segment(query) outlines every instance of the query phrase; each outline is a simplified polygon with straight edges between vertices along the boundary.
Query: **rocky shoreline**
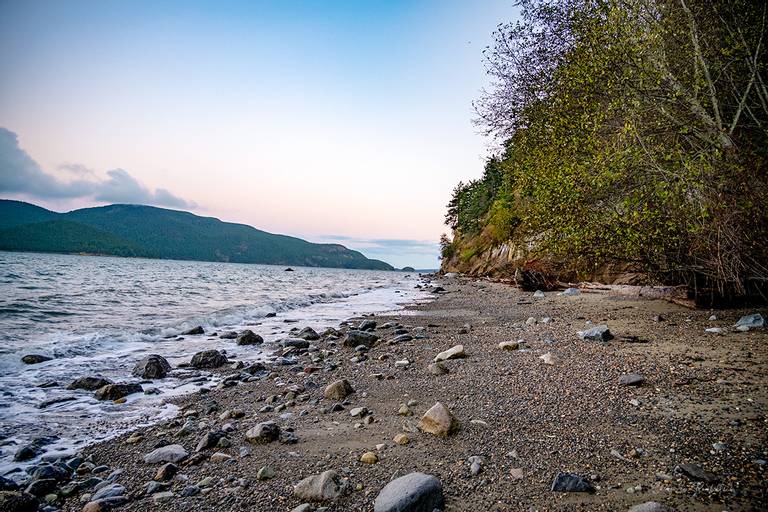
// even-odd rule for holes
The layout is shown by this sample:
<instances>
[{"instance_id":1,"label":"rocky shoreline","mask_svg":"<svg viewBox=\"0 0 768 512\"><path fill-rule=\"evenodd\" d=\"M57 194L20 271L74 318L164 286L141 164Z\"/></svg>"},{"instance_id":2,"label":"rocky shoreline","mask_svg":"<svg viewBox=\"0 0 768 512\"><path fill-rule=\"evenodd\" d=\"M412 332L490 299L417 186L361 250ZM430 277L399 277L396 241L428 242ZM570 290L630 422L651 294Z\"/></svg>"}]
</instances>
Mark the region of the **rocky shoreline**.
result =
<instances>
[{"instance_id":1,"label":"rocky shoreline","mask_svg":"<svg viewBox=\"0 0 768 512\"><path fill-rule=\"evenodd\" d=\"M211 353L197 356L196 367L216 374L218 386L172 400L182 409L178 418L87 448L79 456L33 466L23 492L6 479L1 482L2 510L54 510L96 512L106 510L251 510L276 511L363 510L387 511L478 510L730 510L761 510L766 500L768 337L765 327L735 328L740 318L757 311L694 311L666 303L569 291L531 294L501 284L457 278L446 278L433 290L437 298L396 315L358 318L320 333L308 328L288 334L271 364L232 362ZM150 358L136 375L162 378L169 369L164 359ZM261 343L257 332L232 333L242 343ZM105 398L120 400L120 388L104 391Z\"/></svg>"}]
</instances>

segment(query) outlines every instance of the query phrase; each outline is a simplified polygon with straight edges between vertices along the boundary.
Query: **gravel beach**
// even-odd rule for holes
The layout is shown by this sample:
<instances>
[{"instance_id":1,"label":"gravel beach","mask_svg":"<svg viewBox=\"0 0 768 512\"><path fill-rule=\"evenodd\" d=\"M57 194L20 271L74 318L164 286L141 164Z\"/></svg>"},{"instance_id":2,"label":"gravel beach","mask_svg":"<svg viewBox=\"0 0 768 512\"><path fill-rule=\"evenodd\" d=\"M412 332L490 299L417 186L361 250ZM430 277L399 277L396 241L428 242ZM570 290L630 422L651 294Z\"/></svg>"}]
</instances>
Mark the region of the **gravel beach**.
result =
<instances>
[{"instance_id":1,"label":"gravel beach","mask_svg":"<svg viewBox=\"0 0 768 512\"><path fill-rule=\"evenodd\" d=\"M694 311L665 302L587 293L570 296L547 291L543 298L499 283L446 277L430 284L440 286L433 301L411 307L397 315L357 318L308 342L286 343L285 356L298 356L294 364L234 369L232 364L212 370L233 376L217 388L173 400L182 408L178 418L85 449L76 480L108 479L41 493L59 510L208 511L374 510L376 497L390 480L415 472L435 476L441 484L445 511L558 510L625 510L649 502L657 502L633 510L726 511L766 510L768 331L763 327L740 332L732 328L741 316L766 310ZM293 489L300 480L330 471L324 475ZM376 503L376 510L388 510L385 495ZM423 492L440 494L439 486ZM584 492L559 492L560 487Z\"/></svg>"}]
</instances>

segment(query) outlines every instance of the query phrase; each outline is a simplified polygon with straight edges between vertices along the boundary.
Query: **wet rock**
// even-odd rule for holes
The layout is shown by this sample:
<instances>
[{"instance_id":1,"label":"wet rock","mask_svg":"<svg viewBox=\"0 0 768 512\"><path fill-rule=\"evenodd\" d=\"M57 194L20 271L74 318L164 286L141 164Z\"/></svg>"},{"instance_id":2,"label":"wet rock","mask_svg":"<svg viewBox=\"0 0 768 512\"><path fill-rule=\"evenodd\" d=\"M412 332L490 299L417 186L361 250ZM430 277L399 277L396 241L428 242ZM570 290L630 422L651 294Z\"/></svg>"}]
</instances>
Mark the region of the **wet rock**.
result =
<instances>
[{"instance_id":1,"label":"wet rock","mask_svg":"<svg viewBox=\"0 0 768 512\"><path fill-rule=\"evenodd\" d=\"M443 509L445 505L442 486L439 480L434 476L414 472L398 478L388 483L379 493L374 502L374 512L430 512Z\"/></svg>"},{"instance_id":2,"label":"wet rock","mask_svg":"<svg viewBox=\"0 0 768 512\"><path fill-rule=\"evenodd\" d=\"M176 444L171 444L160 447L145 455L144 458L144 462L149 464L164 462L171 462L176 463L186 458L189 455L182 445Z\"/></svg>"},{"instance_id":3,"label":"wet rock","mask_svg":"<svg viewBox=\"0 0 768 512\"><path fill-rule=\"evenodd\" d=\"M30 354L22 357L21 360L24 364L30 364L28 365L37 364L47 361L52 360L52 358L47 356L36 354Z\"/></svg>"},{"instance_id":4,"label":"wet rock","mask_svg":"<svg viewBox=\"0 0 768 512\"><path fill-rule=\"evenodd\" d=\"M208 369L220 367L228 362L227 357L217 350L206 350L194 354L190 363L192 367L199 369Z\"/></svg>"},{"instance_id":5,"label":"wet rock","mask_svg":"<svg viewBox=\"0 0 768 512\"><path fill-rule=\"evenodd\" d=\"M255 334L251 329L246 329L237 336L236 340L236 344L246 346L250 345L254 345L263 343L263 339L261 335Z\"/></svg>"},{"instance_id":6,"label":"wet rock","mask_svg":"<svg viewBox=\"0 0 768 512\"><path fill-rule=\"evenodd\" d=\"M45 479L40 479L32 480L27 486L24 492L33 496L42 497L50 493L55 490L58 484L57 480L52 478Z\"/></svg>"},{"instance_id":7,"label":"wet rock","mask_svg":"<svg viewBox=\"0 0 768 512\"><path fill-rule=\"evenodd\" d=\"M716 483L721 479L716 475L707 471L695 464L691 463L679 465L678 470L692 480L710 483Z\"/></svg>"},{"instance_id":8,"label":"wet rock","mask_svg":"<svg viewBox=\"0 0 768 512\"><path fill-rule=\"evenodd\" d=\"M319 340L320 336L313 328L309 327L305 327L295 335L297 337L309 341Z\"/></svg>"},{"instance_id":9,"label":"wet rock","mask_svg":"<svg viewBox=\"0 0 768 512\"><path fill-rule=\"evenodd\" d=\"M461 427L458 421L443 403L437 402L424 415L418 423L418 428L423 432L432 434L441 437L446 437L458 430Z\"/></svg>"},{"instance_id":10,"label":"wet rock","mask_svg":"<svg viewBox=\"0 0 768 512\"><path fill-rule=\"evenodd\" d=\"M610 340L614 338L614 337L607 325L599 325L583 331L578 331L577 333L580 338L589 341L601 341L605 342Z\"/></svg>"},{"instance_id":11,"label":"wet rock","mask_svg":"<svg viewBox=\"0 0 768 512\"><path fill-rule=\"evenodd\" d=\"M299 338L288 338L280 342L282 346L289 348L303 349L307 349L310 345L309 341Z\"/></svg>"},{"instance_id":12,"label":"wet rock","mask_svg":"<svg viewBox=\"0 0 768 512\"><path fill-rule=\"evenodd\" d=\"M341 379L329 384L324 391L324 397L331 400L342 400L355 391L347 379Z\"/></svg>"},{"instance_id":13,"label":"wet rock","mask_svg":"<svg viewBox=\"0 0 768 512\"><path fill-rule=\"evenodd\" d=\"M365 331L372 330L376 328L377 324L377 322L373 320L367 319L361 322L358 327L358 330Z\"/></svg>"},{"instance_id":14,"label":"wet rock","mask_svg":"<svg viewBox=\"0 0 768 512\"><path fill-rule=\"evenodd\" d=\"M645 380L644 376L637 374L626 374L619 377L619 385L624 386L641 386Z\"/></svg>"},{"instance_id":15,"label":"wet rock","mask_svg":"<svg viewBox=\"0 0 768 512\"><path fill-rule=\"evenodd\" d=\"M143 358L137 363L133 369L132 374L136 377L144 379L160 379L166 377L167 373L171 370L171 366L165 358L156 354L152 354Z\"/></svg>"},{"instance_id":16,"label":"wet rock","mask_svg":"<svg viewBox=\"0 0 768 512\"><path fill-rule=\"evenodd\" d=\"M111 484L103 487L96 491L91 497L91 501L97 501L102 499L120 497L125 494L125 489L122 485L116 484Z\"/></svg>"},{"instance_id":17,"label":"wet rock","mask_svg":"<svg viewBox=\"0 0 768 512\"><path fill-rule=\"evenodd\" d=\"M369 332L357 330L349 330L343 342L344 347L356 347L360 345L363 345L370 348L375 345L379 338L377 335Z\"/></svg>"},{"instance_id":18,"label":"wet rock","mask_svg":"<svg viewBox=\"0 0 768 512\"><path fill-rule=\"evenodd\" d=\"M143 389L140 384L130 383L120 383L118 384L110 384L98 389L94 393L94 397L99 400L110 400L114 401L135 393L142 393Z\"/></svg>"},{"instance_id":19,"label":"wet rock","mask_svg":"<svg viewBox=\"0 0 768 512\"><path fill-rule=\"evenodd\" d=\"M235 331L226 331L219 334L219 338L224 339L235 339L238 337L238 333Z\"/></svg>"},{"instance_id":20,"label":"wet rock","mask_svg":"<svg viewBox=\"0 0 768 512\"><path fill-rule=\"evenodd\" d=\"M11 480L4 477L0 476L0 491L16 491L20 488L18 484Z\"/></svg>"},{"instance_id":21,"label":"wet rock","mask_svg":"<svg viewBox=\"0 0 768 512\"><path fill-rule=\"evenodd\" d=\"M202 326L197 326L181 333L181 335L201 335L205 332Z\"/></svg>"},{"instance_id":22,"label":"wet rock","mask_svg":"<svg viewBox=\"0 0 768 512\"><path fill-rule=\"evenodd\" d=\"M280 429L274 421L266 421L258 424L247 431L245 437L247 441L253 444L266 444L278 440L280 436Z\"/></svg>"},{"instance_id":23,"label":"wet rock","mask_svg":"<svg viewBox=\"0 0 768 512\"><path fill-rule=\"evenodd\" d=\"M439 353L434 359L435 363L446 360L462 358L466 357L463 345L457 345L449 349Z\"/></svg>"},{"instance_id":24,"label":"wet rock","mask_svg":"<svg viewBox=\"0 0 768 512\"><path fill-rule=\"evenodd\" d=\"M75 380L67 386L67 390L74 390L81 389L89 391L95 391L114 382L109 379L98 376L88 376L86 377L81 377Z\"/></svg>"},{"instance_id":25,"label":"wet rock","mask_svg":"<svg viewBox=\"0 0 768 512\"><path fill-rule=\"evenodd\" d=\"M17 491L0 491L0 509L4 512L37 512L39 504L39 500L36 497L29 494Z\"/></svg>"},{"instance_id":26,"label":"wet rock","mask_svg":"<svg viewBox=\"0 0 768 512\"><path fill-rule=\"evenodd\" d=\"M297 483L294 487L294 495L299 498L304 500L321 502L334 500L341 494L343 487L341 479L336 472L331 469L320 474L313 475L306 478Z\"/></svg>"},{"instance_id":27,"label":"wet rock","mask_svg":"<svg viewBox=\"0 0 768 512\"><path fill-rule=\"evenodd\" d=\"M588 480L581 476L571 473L558 473L554 479L551 486L551 491L562 492L585 492L592 493L596 491Z\"/></svg>"}]
</instances>

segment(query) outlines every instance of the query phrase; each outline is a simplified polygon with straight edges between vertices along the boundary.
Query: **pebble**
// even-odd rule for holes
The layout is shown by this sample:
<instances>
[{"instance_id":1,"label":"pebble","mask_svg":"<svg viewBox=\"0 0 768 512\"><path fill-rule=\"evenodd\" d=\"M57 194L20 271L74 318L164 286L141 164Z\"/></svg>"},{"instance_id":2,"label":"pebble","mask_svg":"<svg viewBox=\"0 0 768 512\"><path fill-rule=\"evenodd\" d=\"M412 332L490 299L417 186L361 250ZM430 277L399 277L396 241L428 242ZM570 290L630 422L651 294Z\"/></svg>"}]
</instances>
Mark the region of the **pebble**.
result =
<instances>
[{"instance_id":1,"label":"pebble","mask_svg":"<svg viewBox=\"0 0 768 512\"><path fill-rule=\"evenodd\" d=\"M366 452L361 456L360 461L366 464L374 464L378 462L378 456L373 452Z\"/></svg>"}]
</instances>

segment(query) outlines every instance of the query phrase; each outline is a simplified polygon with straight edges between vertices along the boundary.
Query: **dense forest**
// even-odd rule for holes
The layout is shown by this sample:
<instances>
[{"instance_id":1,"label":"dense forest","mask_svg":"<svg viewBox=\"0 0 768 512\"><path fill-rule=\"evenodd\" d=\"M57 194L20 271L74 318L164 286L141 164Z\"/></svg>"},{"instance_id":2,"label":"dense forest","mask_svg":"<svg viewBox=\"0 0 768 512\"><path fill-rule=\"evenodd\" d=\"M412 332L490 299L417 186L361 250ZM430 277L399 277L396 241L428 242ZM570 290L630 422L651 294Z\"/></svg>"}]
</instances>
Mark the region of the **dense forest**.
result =
<instances>
[{"instance_id":1,"label":"dense forest","mask_svg":"<svg viewBox=\"0 0 768 512\"><path fill-rule=\"evenodd\" d=\"M361 253L337 244L317 244L293 237L265 232L246 225L223 222L215 218L198 216L188 212L138 205L113 205L75 210L67 213L58 213L20 201L0 200L0 250L70 253L85 253L170 259L272 264L359 269L393 270L393 266L381 261L367 258Z\"/></svg>"},{"instance_id":2,"label":"dense forest","mask_svg":"<svg viewBox=\"0 0 768 512\"><path fill-rule=\"evenodd\" d=\"M687 284L694 294L731 297L765 294L768 275L768 182L766 171L768 144L767 3L754 1L654 0L525 0L519 3L520 21L499 25L485 57L492 84L475 103L478 125L501 149L487 161L482 178L456 186L445 219L454 236L442 236L443 269L484 273L508 273L528 268L561 279L590 279L631 272L651 283Z\"/></svg>"}]
</instances>

